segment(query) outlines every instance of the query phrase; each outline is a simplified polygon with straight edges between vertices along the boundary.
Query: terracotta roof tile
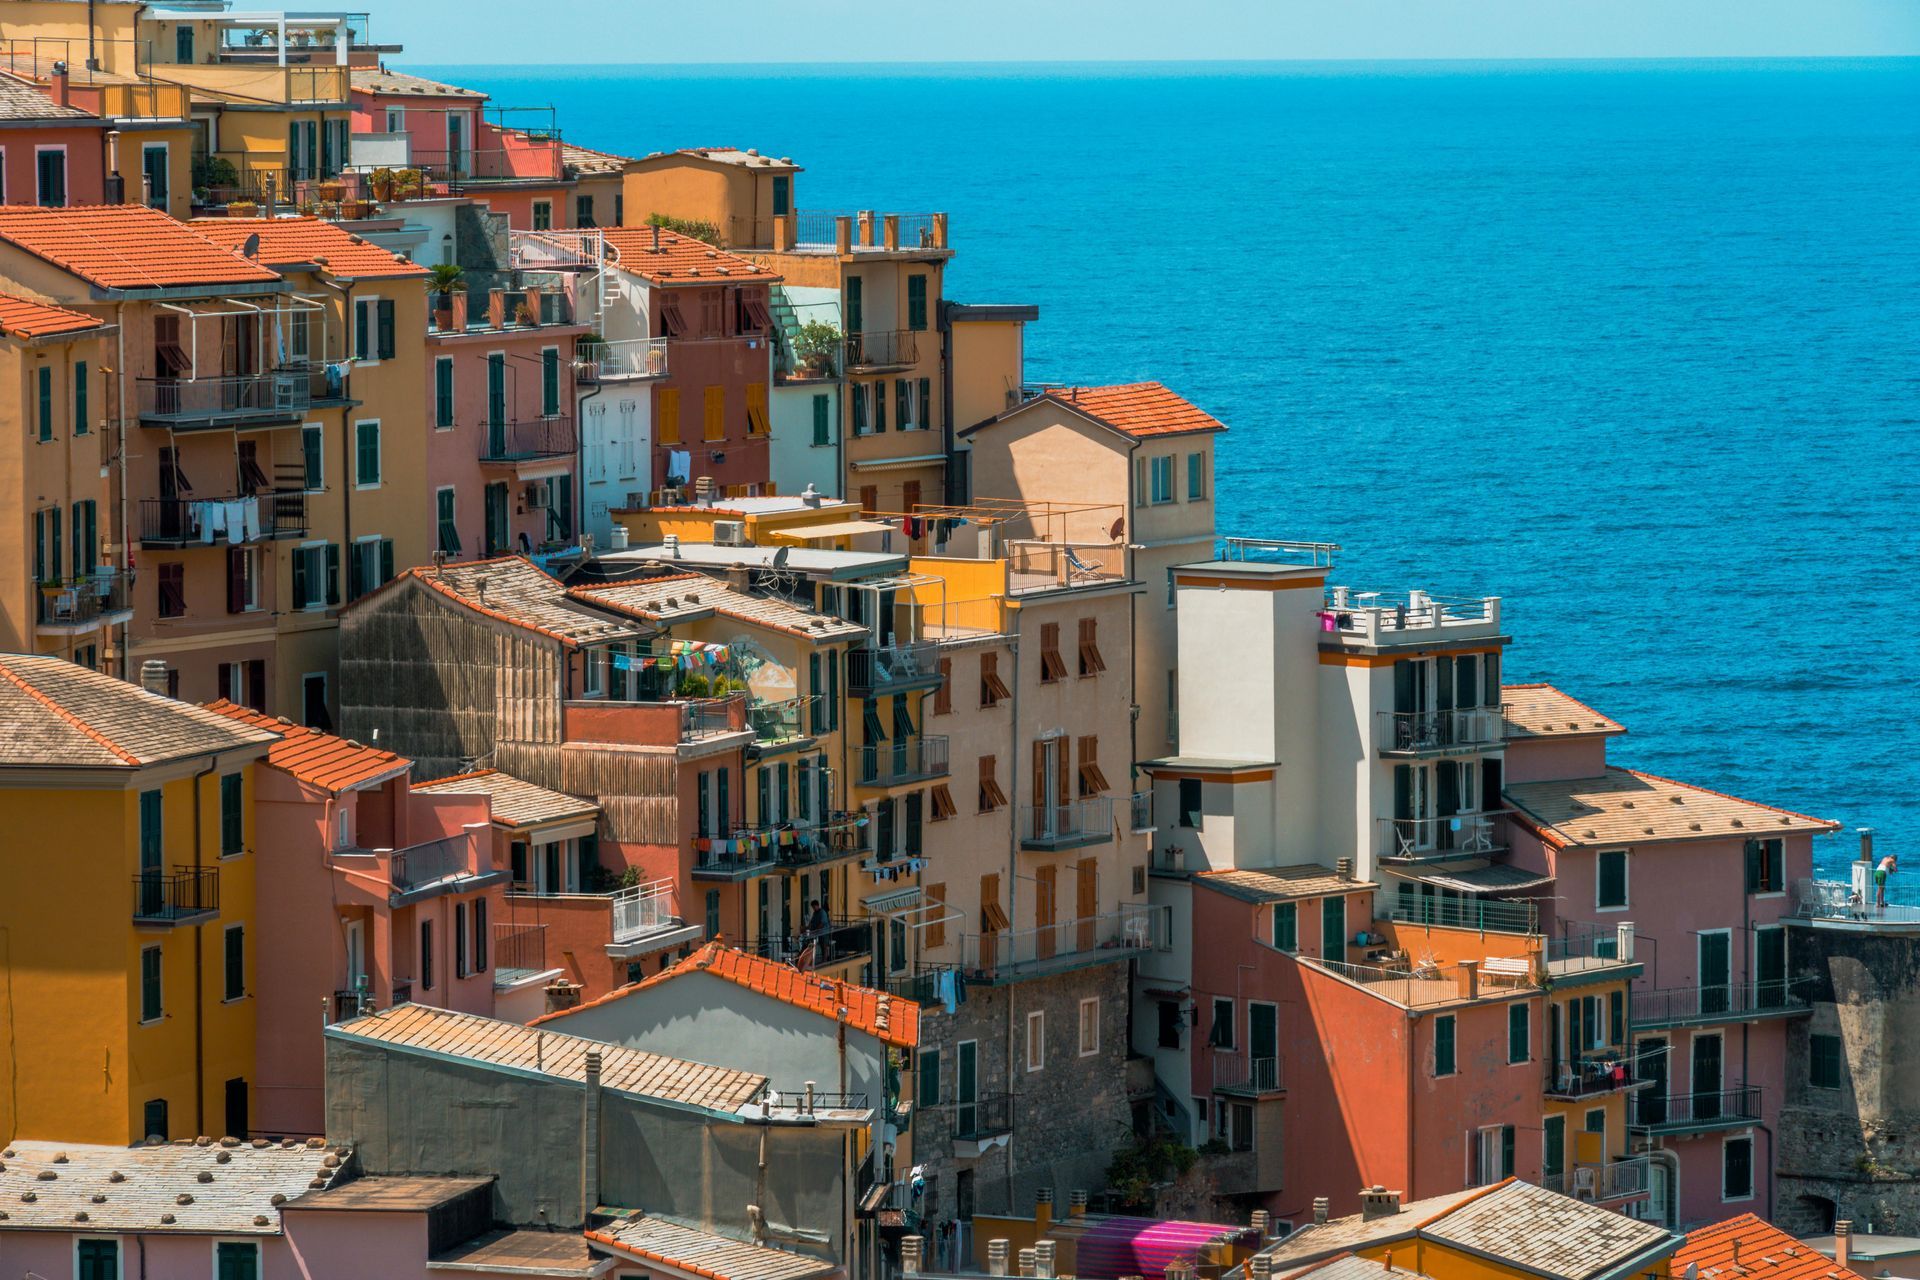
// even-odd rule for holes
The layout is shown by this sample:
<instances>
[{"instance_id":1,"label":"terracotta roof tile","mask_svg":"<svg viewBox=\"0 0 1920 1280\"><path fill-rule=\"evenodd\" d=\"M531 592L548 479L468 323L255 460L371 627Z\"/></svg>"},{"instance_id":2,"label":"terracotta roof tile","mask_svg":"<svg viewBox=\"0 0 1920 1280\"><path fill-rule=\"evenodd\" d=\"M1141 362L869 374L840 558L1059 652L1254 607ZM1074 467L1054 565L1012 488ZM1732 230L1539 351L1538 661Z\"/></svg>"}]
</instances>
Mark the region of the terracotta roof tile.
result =
<instances>
[{"instance_id":1,"label":"terracotta roof tile","mask_svg":"<svg viewBox=\"0 0 1920 1280\"><path fill-rule=\"evenodd\" d=\"M783 277L752 262L698 240L663 228L658 230L658 250L655 246L655 227L627 227L602 230L603 239L615 252L620 269L656 284L673 285L716 284L777 281Z\"/></svg>"},{"instance_id":2,"label":"terracotta roof tile","mask_svg":"<svg viewBox=\"0 0 1920 1280\"><path fill-rule=\"evenodd\" d=\"M494 821L508 826L523 827L564 820L591 817L600 813L600 806L592 801L542 787L496 770L481 770L476 772L416 783L411 790L429 794L483 794L491 797L491 816Z\"/></svg>"},{"instance_id":3,"label":"terracotta roof tile","mask_svg":"<svg viewBox=\"0 0 1920 1280\"><path fill-rule=\"evenodd\" d=\"M310 264L325 260L327 273L342 279L425 278L428 270L331 223L310 217L261 219L198 218L188 225L211 241L239 254L250 236L259 234L261 243L255 261L280 268Z\"/></svg>"},{"instance_id":4,"label":"terracotta roof tile","mask_svg":"<svg viewBox=\"0 0 1920 1280\"><path fill-rule=\"evenodd\" d=\"M913 1048L919 1042L919 1007L911 1001L896 998L885 992L798 969L712 941L671 968L572 1009L545 1015L529 1025L539 1025L563 1019L580 1009L610 1003L692 973L708 973L755 992L837 1021L844 1009L847 1022L892 1046Z\"/></svg>"},{"instance_id":5,"label":"terracotta roof tile","mask_svg":"<svg viewBox=\"0 0 1920 1280\"><path fill-rule=\"evenodd\" d=\"M637 162L632 158L584 147L564 140L561 144L562 161L571 175L585 174L589 175L622 173L627 167Z\"/></svg>"},{"instance_id":6,"label":"terracotta roof tile","mask_svg":"<svg viewBox=\"0 0 1920 1280\"><path fill-rule=\"evenodd\" d=\"M838 1272L838 1265L828 1260L733 1239L650 1216L636 1216L585 1233L587 1239L615 1250L710 1280L799 1280Z\"/></svg>"},{"instance_id":7,"label":"terracotta roof tile","mask_svg":"<svg viewBox=\"0 0 1920 1280\"><path fill-rule=\"evenodd\" d=\"M1157 381L1107 386L1052 388L1043 396L1092 417L1119 432L1137 438L1224 431L1227 426Z\"/></svg>"},{"instance_id":8,"label":"terracotta roof tile","mask_svg":"<svg viewBox=\"0 0 1920 1280\"><path fill-rule=\"evenodd\" d=\"M1542 737L1562 738L1584 736L1608 736L1626 733L1624 726L1549 684L1535 683L1502 685L1502 700L1506 705L1506 721L1513 738Z\"/></svg>"},{"instance_id":9,"label":"terracotta roof tile","mask_svg":"<svg viewBox=\"0 0 1920 1280\"><path fill-rule=\"evenodd\" d=\"M38 767L127 768L275 742L275 734L250 725L238 724L213 711L153 694L141 687L53 656L0 654L0 767Z\"/></svg>"},{"instance_id":10,"label":"terracotta roof tile","mask_svg":"<svg viewBox=\"0 0 1920 1280\"><path fill-rule=\"evenodd\" d=\"M139 205L48 208L0 205L0 240L41 258L83 280L105 288L134 290L175 287L232 285L276 282L282 278L265 266L244 259L160 211Z\"/></svg>"},{"instance_id":11,"label":"terracotta roof tile","mask_svg":"<svg viewBox=\"0 0 1920 1280\"><path fill-rule=\"evenodd\" d=\"M79 125L89 121L101 123L99 118L81 109L56 106L45 91L30 80L16 74L0 73L0 120L43 120L56 119L71 120Z\"/></svg>"},{"instance_id":12,"label":"terracotta roof tile","mask_svg":"<svg viewBox=\"0 0 1920 1280\"><path fill-rule=\"evenodd\" d=\"M0 294L0 334L30 338L82 332L103 327L105 322L95 317L50 304L6 294Z\"/></svg>"},{"instance_id":13,"label":"terracotta roof tile","mask_svg":"<svg viewBox=\"0 0 1920 1280\"><path fill-rule=\"evenodd\" d=\"M1676 1275L1690 1266L1697 1266L1700 1280L1855 1280L1859 1273L1834 1261L1750 1212L1691 1231L1673 1258L1671 1268Z\"/></svg>"},{"instance_id":14,"label":"terracotta roof tile","mask_svg":"<svg viewBox=\"0 0 1920 1280\"><path fill-rule=\"evenodd\" d=\"M1602 776L1509 784L1504 792L1522 820L1551 844L1561 847L1636 845L1659 841L1762 837L1836 830L1836 823L1632 770L1609 767Z\"/></svg>"},{"instance_id":15,"label":"terracotta roof tile","mask_svg":"<svg viewBox=\"0 0 1920 1280\"><path fill-rule=\"evenodd\" d=\"M281 735L279 741L270 746L266 762L300 780L336 793L407 772L413 762L394 753L320 731L241 706L224 698L203 705L208 709L237 721Z\"/></svg>"},{"instance_id":16,"label":"terracotta roof tile","mask_svg":"<svg viewBox=\"0 0 1920 1280\"><path fill-rule=\"evenodd\" d=\"M1319 864L1297 864L1263 869L1239 869L1203 872L1194 877L1194 883L1249 902L1264 903L1361 891L1378 887L1373 882L1339 878L1335 869Z\"/></svg>"},{"instance_id":17,"label":"terracotta roof tile","mask_svg":"<svg viewBox=\"0 0 1920 1280\"><path fill-rule=\"evenodd\" d=\"M669 158L688 158L707 161L712 163L759 169L772 172L785 171L798 171L799 167L786 157L775 157L758 154L756 150L725 146L676 149L652 153L643 158L649 162Z\"/></svg>"},{"instance_id":18,"label":"terracotta roof tile","mask_svg":"<svg viewBox=\"0 0 1920 1280\"><path fill-rule=\"evenodd\" d=\"M488 617L541 634L569 646L639 638L651 633L651 629L598 613L569 600L563 584L522 556L505 556L487 560L409 568L379 590L383 592L395 589L395 584L412 581Z\"/></svg>"}]
</instances>

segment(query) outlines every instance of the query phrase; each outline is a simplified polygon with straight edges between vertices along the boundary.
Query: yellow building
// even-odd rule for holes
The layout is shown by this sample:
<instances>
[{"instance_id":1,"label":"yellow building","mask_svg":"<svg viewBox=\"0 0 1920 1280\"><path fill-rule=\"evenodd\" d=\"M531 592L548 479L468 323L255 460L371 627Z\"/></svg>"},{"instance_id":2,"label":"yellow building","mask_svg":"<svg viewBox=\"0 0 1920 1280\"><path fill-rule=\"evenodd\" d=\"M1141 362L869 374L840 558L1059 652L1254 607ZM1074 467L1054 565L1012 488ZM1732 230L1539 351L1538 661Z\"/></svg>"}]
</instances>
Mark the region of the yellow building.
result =
<instances>
[{"instance_id":1,"label":"yellow building","mask_svg":"<svg viewBox=\"0 0 1920 1280\"><path fill-rule=\"evenodd\" d=\"M0 904L0 1013L9 1032L0 1042L0 1134L80 1142L127 1143L150 1136L244 1135L249 1129L255 1026L252 998L254 873L253 772L276 736L51 656L0 656L0 817L14 862Z\"/></svg>"},{"instance_id":2,"label":"yellow building","mask_svg":"<svg viewBox=\"0 0 1920 1280\"><path fill-rule=\"evenodd\" d=\"M739 523L738 540L747 545L797 545L825 540L842 542L853 535L844 528L860 515L856 506L842 501L809 499L799 496L717 499L709 505L659 507L617 511L613 518L626 529L629 542L636 546L657 544L672 535L685 543L717 543L715 524Z\"/></svg>"}]
</instances>

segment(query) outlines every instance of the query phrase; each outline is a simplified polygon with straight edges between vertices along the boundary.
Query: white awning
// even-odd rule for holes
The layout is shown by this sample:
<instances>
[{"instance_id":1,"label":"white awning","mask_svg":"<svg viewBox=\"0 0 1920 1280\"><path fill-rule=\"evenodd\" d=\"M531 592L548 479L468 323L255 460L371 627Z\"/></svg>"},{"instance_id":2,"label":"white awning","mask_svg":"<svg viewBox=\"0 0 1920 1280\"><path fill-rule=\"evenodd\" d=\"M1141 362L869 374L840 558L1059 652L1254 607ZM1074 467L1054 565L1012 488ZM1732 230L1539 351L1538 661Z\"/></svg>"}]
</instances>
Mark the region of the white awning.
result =
<instances>
[{"instance_id":1,"label":"white awning","mask_svg":"<svg viewBox=\"0 0 1920 1280\"><path fill-rule=\"evenodd\" d=\"M889 523L866 520L851 520L821 524L794 529L774 531L773 537L798 541L810 541L815 539L852 536L864 534L896 532L896 527Z\"/></svg>"},{"instance_id":2,"label":"white awning","mask_svg":"<svg viewBox=\"0 0 1920 1280\"><path fill-rule=\"evenodd\" d=\"M888 458L869 460L850 460L849 465L854 470L865 472L880 471L911 468L946 463L946 454L930 454L898 458Z\"/></svg>"}]
</instances>

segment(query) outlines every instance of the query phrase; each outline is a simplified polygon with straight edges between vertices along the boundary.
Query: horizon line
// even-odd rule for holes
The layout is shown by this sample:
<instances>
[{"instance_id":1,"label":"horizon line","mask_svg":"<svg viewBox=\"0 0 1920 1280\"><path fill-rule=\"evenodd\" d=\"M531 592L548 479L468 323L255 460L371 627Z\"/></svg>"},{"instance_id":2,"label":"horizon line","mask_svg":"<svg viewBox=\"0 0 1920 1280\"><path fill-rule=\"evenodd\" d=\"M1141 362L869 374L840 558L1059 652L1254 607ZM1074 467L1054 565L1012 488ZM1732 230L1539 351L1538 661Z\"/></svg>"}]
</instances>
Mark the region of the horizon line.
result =
<instances>
[{"instance_id":1,"label":"horizon line","mask_svg":"<svg viewBox=\"0 0 1920 1280\"><path fill-rule=\"evenodd\" d=\"M1183 66L1262 66L1424 64L1535 64L1656 62L1881 62L1920 61L1920 51L1909 53L1765 53L1429 56L1421 55L1386 55L1361 57L1303 56L1288 58L1036 58L921 60L882 59L683 61L594 61L546 62L442 61L408 63L397 59L392 65L428 67L490 67L556 70L621 67L672 68L815 67Z\"/></svg>"}]
</instances>

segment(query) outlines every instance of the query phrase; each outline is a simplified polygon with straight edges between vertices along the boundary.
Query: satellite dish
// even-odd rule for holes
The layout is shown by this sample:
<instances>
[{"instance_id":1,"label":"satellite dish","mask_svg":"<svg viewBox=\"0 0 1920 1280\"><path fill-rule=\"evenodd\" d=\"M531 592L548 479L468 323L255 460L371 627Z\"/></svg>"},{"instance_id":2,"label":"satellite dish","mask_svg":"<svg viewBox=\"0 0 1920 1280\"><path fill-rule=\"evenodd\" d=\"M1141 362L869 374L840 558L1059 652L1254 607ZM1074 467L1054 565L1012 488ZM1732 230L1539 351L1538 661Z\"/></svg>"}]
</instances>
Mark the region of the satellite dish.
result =
<instances>
[{"instance_id":1,"label":"satellite dish","mask_svg":"<svg viewBox=\"0 0 1920 1280\"><path fill-rule=\"evenodd\" d=\"M252 259L257 257L260 249L260 237L257 232L249 235L243 246L242 253L244 257Z\"/></svg>"}]
</instances>

